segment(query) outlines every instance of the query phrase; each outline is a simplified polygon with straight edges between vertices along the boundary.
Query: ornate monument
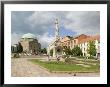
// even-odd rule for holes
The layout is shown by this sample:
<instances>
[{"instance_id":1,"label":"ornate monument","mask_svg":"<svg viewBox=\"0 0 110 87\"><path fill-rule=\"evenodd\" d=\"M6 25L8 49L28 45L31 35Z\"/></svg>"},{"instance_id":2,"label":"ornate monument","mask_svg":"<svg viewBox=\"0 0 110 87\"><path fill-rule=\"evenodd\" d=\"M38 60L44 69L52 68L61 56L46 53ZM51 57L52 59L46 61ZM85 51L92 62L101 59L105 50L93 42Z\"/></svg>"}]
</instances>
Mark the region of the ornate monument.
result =
<instances>
[{"instance_id":1,"label":"ornate monument","mask_svg":"<svg viewBox=\"0 0 110 87\"><path fill-rule=\"evenodd\" d=\"M47 54L50 55L50 51L52 51L53 55L52 56L56 58L57 56L62 55L62 51L60 39L59 28L58 19L56 19L55 22L55 40L48 46L47 50Z\"/></svg>"}]
</instances>

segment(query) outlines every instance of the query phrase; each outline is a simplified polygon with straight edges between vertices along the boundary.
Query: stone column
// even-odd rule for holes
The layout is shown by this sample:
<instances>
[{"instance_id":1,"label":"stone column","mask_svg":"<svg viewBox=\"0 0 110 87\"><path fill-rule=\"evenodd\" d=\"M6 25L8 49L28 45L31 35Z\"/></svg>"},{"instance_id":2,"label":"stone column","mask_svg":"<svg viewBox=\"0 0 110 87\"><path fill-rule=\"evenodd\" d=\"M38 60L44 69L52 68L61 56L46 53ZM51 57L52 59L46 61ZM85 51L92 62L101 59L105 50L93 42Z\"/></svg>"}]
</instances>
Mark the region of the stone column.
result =
<instances>
[{"instance_id":1,"label":"stone column","mask_svg":"<svg viewBox=\"0 0 110 87\"><path fill-rule=\"evenodd\" d=\"M59 38L59 30L58 19L56 19L55 22L56 31L55 32L55 39L58 40Z\"/></svg>"},{"instance_id":2,"label":"stone column","mask_svg":"<svg viewBox=\"0 0 110 87\"><path fill-rule=\"evenodd\" d=\"M54 46L53 51L53 57L56 57L56 50Z\"/></svg>"}]
</instances>

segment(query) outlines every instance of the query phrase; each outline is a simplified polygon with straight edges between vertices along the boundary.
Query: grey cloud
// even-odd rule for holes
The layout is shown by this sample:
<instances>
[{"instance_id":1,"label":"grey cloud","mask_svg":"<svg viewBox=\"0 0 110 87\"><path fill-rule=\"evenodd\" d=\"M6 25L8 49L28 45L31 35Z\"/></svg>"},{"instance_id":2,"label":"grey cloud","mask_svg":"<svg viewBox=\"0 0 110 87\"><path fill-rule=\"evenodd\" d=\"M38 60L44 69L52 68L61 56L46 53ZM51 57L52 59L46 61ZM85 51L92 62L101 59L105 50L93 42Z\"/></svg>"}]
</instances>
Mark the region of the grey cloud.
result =
<instances>
[{"instance_id":1,"label":"grey cloud","mask_svg":"<svg viewBox=\"0 0 110 87\"><path fill-rule=\"evenodd\" d=\"M70 23L69 21L67 25L64 26L68 29L71 29L72 30L77 32L78 33L93 34L99 33L100 31L100 12L86 11L88 12L74 12L77 14L74 15L73 13L73 16L71 12L68 16L67 14L67 18L71 20L72 21L74 21ZM74 30L73 29L74 27Z\"/></svg>"},{"instance_id":2,"label":"grey cloud","mask_svg":"<svg viewBox=\"0 0 110 87\"><path fill-rule=\"evenodd\" d=\"M76 34L81 34L81 33L93 35L94 34L99 34L100 32L100 12L92 11L75 11L71 12L67 11L38 11L40 12L36 11L37 12L32 11L28 12L17 11L13 12L12 11L11 18L12 34L12 36L16 33L16 36L21 37L19 36L26 33L30 33L28 32L35 34L38 38L39 40L39 35L41 39L44 40L44 38L47 40L51 40L47 38L52 38L50 37L49 37L49 33L45 36L45 35L49 29L55 29L55 23L54 25L55 19L55 18L59 18L59 21L60 27L64 27L63 28L68 30L68 29L73 31L76 32L78 33ZM41 41L41 43L44 47L48 45L50 42ZM15 37L12 37L13 38L15 39ZM53 36L52 37L53 39Z\"/></svg>"}]
</instances>

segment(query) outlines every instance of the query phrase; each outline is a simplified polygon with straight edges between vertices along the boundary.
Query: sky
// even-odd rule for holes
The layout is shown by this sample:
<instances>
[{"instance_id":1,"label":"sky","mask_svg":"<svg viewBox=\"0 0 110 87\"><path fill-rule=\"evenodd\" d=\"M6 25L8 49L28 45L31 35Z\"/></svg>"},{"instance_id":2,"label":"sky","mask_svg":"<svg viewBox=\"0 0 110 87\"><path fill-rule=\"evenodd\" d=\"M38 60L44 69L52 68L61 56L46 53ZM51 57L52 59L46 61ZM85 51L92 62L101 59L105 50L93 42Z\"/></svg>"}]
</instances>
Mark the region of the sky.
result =
<instances>
[{"instance_id":1,"label":"sky","mask_svg":"<svg viewBox=\"0 0 110 87\"><path fill-rule=\"evenodd\" d=\"M34 34L37 38L39 43L40 42L41 43L41 47L43 48L46 47L54 40L55 36L55 19L58 18L59 22L59 27L60 35L61 37L68 36L72 36L72 37L77 35L84 34L89 35L93 35L100 34L100 12L98 11L12 11L11 14L11 43L12 45L17 43L23 35L23 34L30 33Z\"/></svg>"}]
</instances>

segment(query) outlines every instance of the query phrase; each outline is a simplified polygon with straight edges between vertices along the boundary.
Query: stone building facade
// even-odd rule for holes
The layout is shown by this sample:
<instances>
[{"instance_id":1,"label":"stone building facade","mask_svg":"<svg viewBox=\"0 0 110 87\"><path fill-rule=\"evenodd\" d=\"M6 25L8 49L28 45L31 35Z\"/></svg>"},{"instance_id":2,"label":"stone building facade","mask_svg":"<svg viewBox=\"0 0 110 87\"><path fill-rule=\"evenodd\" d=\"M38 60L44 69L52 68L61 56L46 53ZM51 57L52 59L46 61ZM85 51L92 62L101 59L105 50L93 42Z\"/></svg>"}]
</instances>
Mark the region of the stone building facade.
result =
<instances>
[{"instance_id":1,"label":"stone building facade","mask_svg":"<svg viewBox=\"0 0 110 87\"><path fill-rule=\"evenodd\" d=\"M76 45L79 46L82 51L84 57L85 56L89 56L87 51L89 42L92 41L94 41L96 50L96 57L99 58L100 58L100 35L90 36L83 34L73 37L67 36L63 37L65 38L60 39L61 41L61 46L65 46L70 49L72 50Z\"/></svg>"},{"instance_id":2,"label":"stone building facade","mask_svg":"<svg viewBox=\"0 0 110 87\"><path fill-rule=\"evenodd\" d=\"M73 49L77 44L78 46L78 42L89 37L91 37L84 34L80 34L82 35L78 35L72 38L70 42L71 46L70 44L71 47L69 48Z\"/></svg>"},{"instance_id":3,"label":"stone building facade","mask_svg":"<svg viewBox=\"0 0 110 87\"><path fill-rule=\"evenodd\" d=\"M82 35L78 35L74 37L69 36L65 36L65 37L61 39L62 45L62 46L66 46L68 48L73 49L77 44L78 46L78 42L89 37L91 37L84 34L80 34Z\"/></svg>"},{"instance_id":4,"label":"stone building facade","mask_svg":"<svg viewBox=\"0 0 110 87\"><path fill-rule=\"evenodd\" d=\"M92 41L94 41L96 50L96 57L99 58L100 56L100 35L90 36L83 34L79 35L74 37L66 36L65 37L61 39L62 46L66 46L68 48L72 50L76 45L79 46L82 51L84 57L85 56L89 56L87 51L89 42Z\"/></svg>"},{"instance_id":5,"label":"stone building facade","mask_svg":"<svg viewBox=\"0 0 110 87\"><path fill-rule=\"evenodd\" d=\"M38 54L40 49L41 49L41 44L40 44L35 36L36 35L34 35L30 33L26 33L28 34L24 34L20 40L20 42L23 48L23 52L34 54Z\"/></svg>"},{"instance_id":6,"label":"stone building facade","mask_svg":"<svg viewBox=\"0 0 110 87\"><path fill-rule=\"evenodd\" d=\"M100 35L96 35L94 36L93 36L83 39L78 42L78 45L81 49L84 57L85 56L89 56L87 52L89 42L92 41L94 41L95 46L96 50L96 57L99 58L100 56Z\"/></svg>"}]
</instances>

